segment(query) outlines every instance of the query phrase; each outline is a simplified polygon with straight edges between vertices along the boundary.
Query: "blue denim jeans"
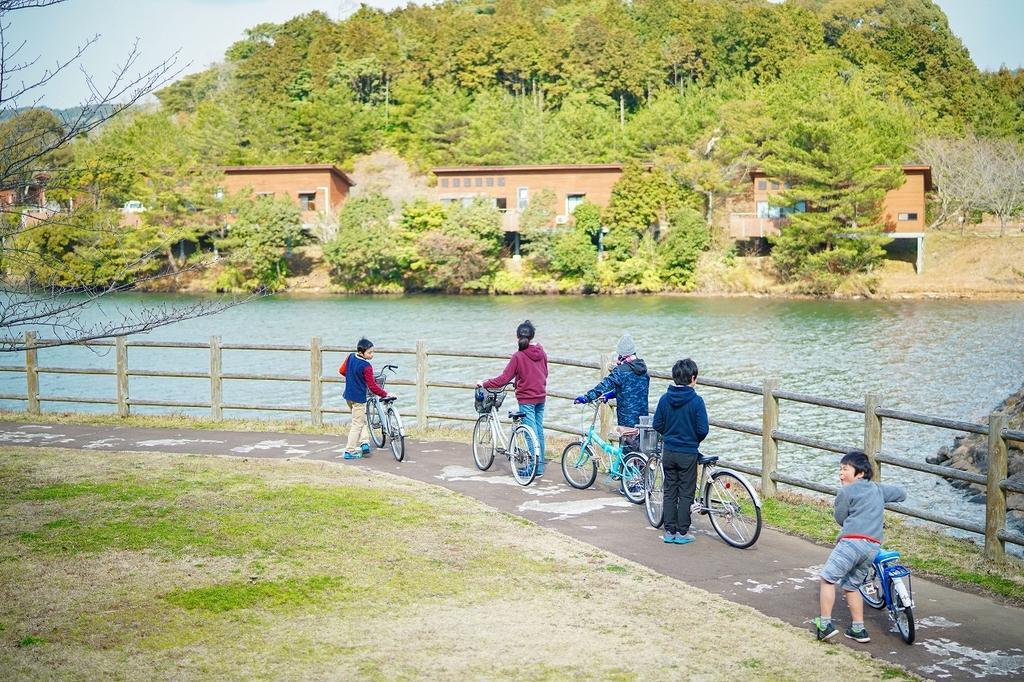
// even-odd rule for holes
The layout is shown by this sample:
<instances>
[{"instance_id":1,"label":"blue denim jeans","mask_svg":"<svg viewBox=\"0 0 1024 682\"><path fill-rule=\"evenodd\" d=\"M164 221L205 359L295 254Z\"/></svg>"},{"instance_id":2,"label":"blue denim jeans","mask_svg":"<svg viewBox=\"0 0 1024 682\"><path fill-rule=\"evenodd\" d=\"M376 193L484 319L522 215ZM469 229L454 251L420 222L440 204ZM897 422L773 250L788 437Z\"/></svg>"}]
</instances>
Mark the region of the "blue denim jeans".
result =
<instances>
[{"instance_id":1,"label":"blue denim jeans","mask_svg":"<svg viewBox=\"0 0 1024 682\"><path fill-rule=\"evenodd\" d=\"M523 423L531 428L538 441L539 449L539 460L538 475L543 473L545 464L545 447L543 425L545 402L534 404L520 404L519 408L524 414Z\"/></svg>"}]
</instances>

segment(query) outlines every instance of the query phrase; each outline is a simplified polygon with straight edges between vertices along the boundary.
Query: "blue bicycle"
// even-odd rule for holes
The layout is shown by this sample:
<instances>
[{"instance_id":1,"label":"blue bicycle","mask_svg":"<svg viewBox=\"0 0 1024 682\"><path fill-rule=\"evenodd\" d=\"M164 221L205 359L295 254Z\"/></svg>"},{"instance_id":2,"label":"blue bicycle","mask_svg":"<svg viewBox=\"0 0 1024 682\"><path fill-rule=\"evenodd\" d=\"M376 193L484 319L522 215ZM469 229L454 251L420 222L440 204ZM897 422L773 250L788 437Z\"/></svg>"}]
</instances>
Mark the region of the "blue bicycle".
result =
<instances>
[{"instance_id":1,"label":"blue bicycle","mask_svg":"<svg viewBox=\"0 0 1024 682\"><path fill-rule=\"evenodd\" d=\"M900 558L899 551L880 549L873 560L866 581L858 588L864 600L872 608L880 609L884 607L888 610L890 619L895 625L903 641L908 644L912 644L915 637L915 627L910 577L911 573L909 569L897 563Z\"/></svg>"},{"instance_id":2,"label":"blue bicycle","mask_svg":"<svg viewBox=\"0 0 1024 682\"><path fill-rule=\"evenodd\" d=\"M571 443L562 451L561 469L565 480L575 489L585 489L590 487L596 480L600 458L594 450L594 444L608 455L607 471L613 480L618 478L621 491L627 499L635 504L643 503L645 496L643 473L647 458L643 453L634 451L626 452L621 448L601 438L596 429L598 406L597 401L589 404L593 411L593 417L589 426L579 441ZM614 391L601 395L598 401L604 403L614 396Z\"/></svg>"}]
</instances>

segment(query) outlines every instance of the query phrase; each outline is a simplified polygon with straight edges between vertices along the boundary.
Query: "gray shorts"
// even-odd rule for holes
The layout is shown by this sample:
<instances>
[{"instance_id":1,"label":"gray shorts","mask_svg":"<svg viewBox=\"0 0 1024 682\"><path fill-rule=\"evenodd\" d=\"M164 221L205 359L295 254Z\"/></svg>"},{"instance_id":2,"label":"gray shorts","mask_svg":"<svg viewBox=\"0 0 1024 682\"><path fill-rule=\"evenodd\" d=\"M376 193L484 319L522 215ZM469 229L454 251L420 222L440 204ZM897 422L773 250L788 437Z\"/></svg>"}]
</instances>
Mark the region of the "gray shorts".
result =
<instances>
[{"instance_id":1,"label":"gray shorts","mask_svg":"<svg viewBox=\"0 0 1024 682\"><path fill-rule=\"evenodd\" d=\"M879 548L878 544L863 539L841 539L832 551L820 573L820 577L827 582L834 584L839 583L843 591L855 591L864 583L871 563Z\"/></svg>"}]
</instances>

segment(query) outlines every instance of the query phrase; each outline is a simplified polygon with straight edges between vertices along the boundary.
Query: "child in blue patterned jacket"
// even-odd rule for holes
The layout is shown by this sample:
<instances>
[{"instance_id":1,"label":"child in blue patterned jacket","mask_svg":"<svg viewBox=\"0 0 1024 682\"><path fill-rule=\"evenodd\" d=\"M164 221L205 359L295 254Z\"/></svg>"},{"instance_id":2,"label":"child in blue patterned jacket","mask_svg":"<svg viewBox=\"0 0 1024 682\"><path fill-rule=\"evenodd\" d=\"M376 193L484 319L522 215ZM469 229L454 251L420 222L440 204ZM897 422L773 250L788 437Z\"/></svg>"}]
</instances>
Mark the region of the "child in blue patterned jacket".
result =
<instances>
[{"instance_id":1,"label":"child in blue patterned jacket","mask_svg":"<svg viewBox=\"0 0 1024 682\"><path fill-rule=\"evenodd\" d=\"M637 350L631 335L625 334L619 340L616 347L617 362L608 375L590 390L575 399L575 403L581 404L593 401L606 392L614 391L617 405L617 417L618 431L623 440L627 440L631 434L635 434L639 418L649 414L649 389L650 379L645 361L637 357Z\"/></svg>"}]
</instances>

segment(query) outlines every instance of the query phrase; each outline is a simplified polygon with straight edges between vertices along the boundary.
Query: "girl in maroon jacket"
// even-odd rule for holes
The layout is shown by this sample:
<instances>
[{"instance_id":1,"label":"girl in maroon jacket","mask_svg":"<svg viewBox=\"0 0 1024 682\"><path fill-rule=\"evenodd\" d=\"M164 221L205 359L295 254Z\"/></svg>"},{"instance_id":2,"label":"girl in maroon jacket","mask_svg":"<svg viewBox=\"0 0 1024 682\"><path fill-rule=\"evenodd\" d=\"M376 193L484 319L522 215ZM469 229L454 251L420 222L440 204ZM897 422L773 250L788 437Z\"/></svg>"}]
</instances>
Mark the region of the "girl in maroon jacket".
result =
<instances>
[{"instance_id":1,"label":"girl in maroon jacket","mask_svg":"<svg viewBox=\"0 0 1024 682\"><path fill-rule=\"evenodd\" d=\"M511 380L515 378L515 391L520 410L524 413L523 423L530 427L537 438L539 449L537 477L542 476L545 466L545 439L543 429L543 422L546 394L546 382L548 374L547 357L541 345L533 342L536 327L527 319L517 327L516 333L519 350L513 354L502 373L498 377L477 383L483 387L492 389L504 386Z\"/></svg>"}]
</instances>

